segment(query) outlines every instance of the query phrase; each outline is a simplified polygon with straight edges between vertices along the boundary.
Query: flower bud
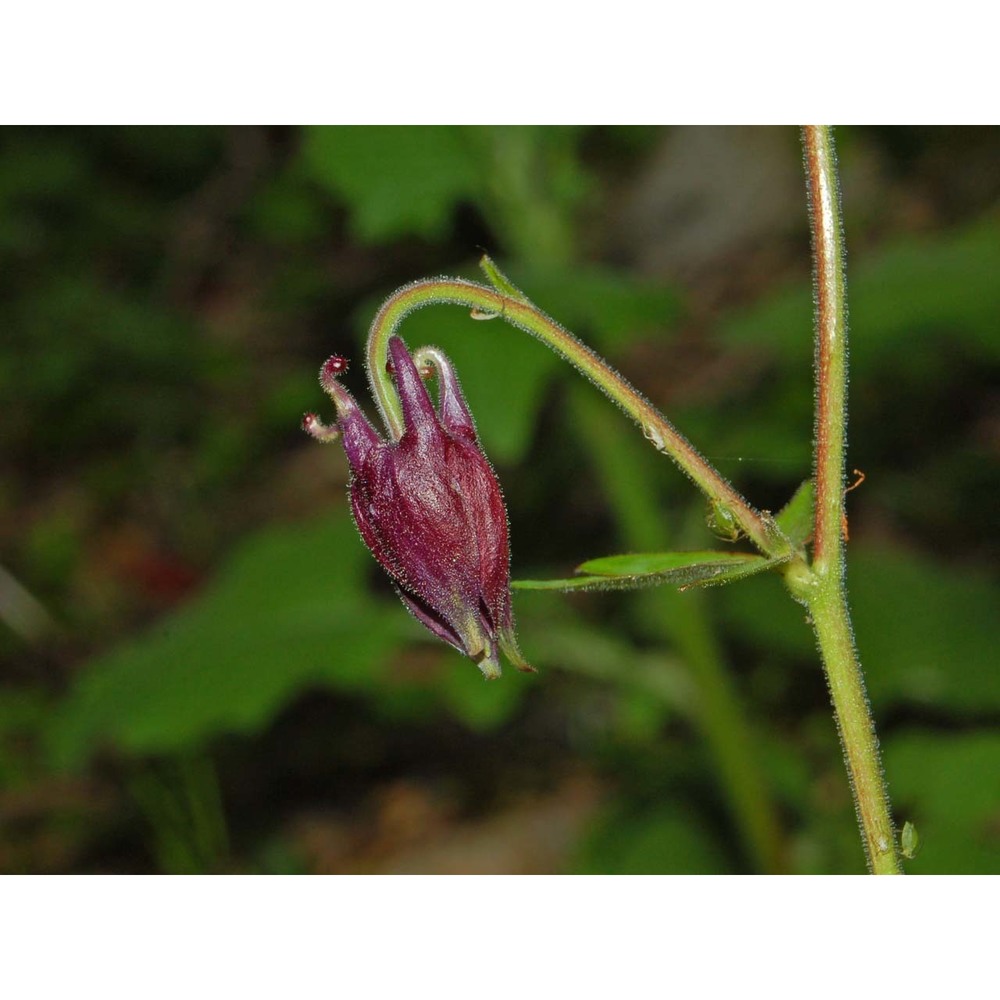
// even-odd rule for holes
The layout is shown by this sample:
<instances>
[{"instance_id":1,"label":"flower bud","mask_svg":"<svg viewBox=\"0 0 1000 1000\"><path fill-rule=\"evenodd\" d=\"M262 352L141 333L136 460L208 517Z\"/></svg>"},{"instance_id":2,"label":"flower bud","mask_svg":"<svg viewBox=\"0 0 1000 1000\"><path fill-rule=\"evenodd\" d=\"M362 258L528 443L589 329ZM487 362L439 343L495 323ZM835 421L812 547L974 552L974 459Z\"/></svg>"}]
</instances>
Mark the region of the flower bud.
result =
<instances>
[{"instance_id":1,"label":"flower bud","mask_svg":"<svg viewBox=\"0 0 1000 1000\"><path fill-rule=\"evenodd\" d=\"M382 438L337 379L347 365L339 356L329 359L321 369L320 382L337 407L336 429L327 427L309 413L302 425L316 439L326 441L341 437L351 471L350 498L352 513L363 540L392 579L405 606L431 632L472 659L487 678L499 677L498 649L520 670L531 671L518 649L514 633L510 587L508 524L499 483L480 447L472 418L451 364L441 352L429 347L420 352L422 365L436 368L440 396L436 410L404 341L394 336L389 343L391 370L403 411L403 431L398 440Z\"/></svg>"}]
</instances>

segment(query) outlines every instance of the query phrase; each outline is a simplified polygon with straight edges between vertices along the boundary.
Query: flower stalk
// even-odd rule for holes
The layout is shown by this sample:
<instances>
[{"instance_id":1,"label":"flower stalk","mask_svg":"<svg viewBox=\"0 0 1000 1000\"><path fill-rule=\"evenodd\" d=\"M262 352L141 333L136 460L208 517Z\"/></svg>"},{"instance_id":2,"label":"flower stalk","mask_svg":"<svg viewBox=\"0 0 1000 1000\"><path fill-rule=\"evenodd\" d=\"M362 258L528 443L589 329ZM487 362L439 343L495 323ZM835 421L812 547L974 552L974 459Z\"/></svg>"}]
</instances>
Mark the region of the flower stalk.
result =
<instances>
[{"instance_id":1,"label":"flower stalk","mask_svg":"<svg viewBox=\"0 0 1000 1000\"><path fill-rule=\"evenodd\" d=\"M381 307L370 328L367 353L368 377L384 421L395 434L402 428L402 411L387 369L388 345L403 319L413 311L434 303L453 304L468 308L476 319L499 318L535 336L582 373L639 425L644 435L656 449L668 455L706 495L711 503L730 512L744 534L765 554L776 559L792 559L793 547L768 514L755 510L642 394L585 344L534 305L505 278L490 258L483 256L481 266L494 287L456 278L445 277L421 280L398 289Z\"/></svg>"}]
</instances>

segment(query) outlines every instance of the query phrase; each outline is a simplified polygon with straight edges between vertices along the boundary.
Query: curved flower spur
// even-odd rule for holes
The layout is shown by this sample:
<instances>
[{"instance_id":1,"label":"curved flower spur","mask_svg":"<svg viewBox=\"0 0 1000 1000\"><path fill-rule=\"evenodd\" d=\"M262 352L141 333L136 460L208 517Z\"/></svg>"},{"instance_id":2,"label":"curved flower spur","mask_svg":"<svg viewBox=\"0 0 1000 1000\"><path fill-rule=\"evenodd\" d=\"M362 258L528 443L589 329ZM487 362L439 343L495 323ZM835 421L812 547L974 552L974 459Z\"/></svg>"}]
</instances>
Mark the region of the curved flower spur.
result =
<instances>
[{"instance_id":1,"label":"curved flower spur","mask_svg":"<svg viewBox=\"0 0 1000 1000\"><path fill-rule=\"evenodd\" d=\"M390 369L403 411L402 435L382 438L338 379L348 366L344 358L333 356L320 369L320 384L336 405L337 424L328 427L313 413L305 414L302 427L318 441L329 442L341 437L351 471L350 498L354 520L366 545L393 581L404 604L425 627L474 661L488 680L500 676L498 648L519 671L534 672L519 651L514 633L510 586L508 523L501 491L494 472L480 448L473 421L450 361L437 348L423 347L413 359L398 335L389 340ZM417 366L428 375L436 371L440 393L436 411Z\"/></svg>"}]
</instances>

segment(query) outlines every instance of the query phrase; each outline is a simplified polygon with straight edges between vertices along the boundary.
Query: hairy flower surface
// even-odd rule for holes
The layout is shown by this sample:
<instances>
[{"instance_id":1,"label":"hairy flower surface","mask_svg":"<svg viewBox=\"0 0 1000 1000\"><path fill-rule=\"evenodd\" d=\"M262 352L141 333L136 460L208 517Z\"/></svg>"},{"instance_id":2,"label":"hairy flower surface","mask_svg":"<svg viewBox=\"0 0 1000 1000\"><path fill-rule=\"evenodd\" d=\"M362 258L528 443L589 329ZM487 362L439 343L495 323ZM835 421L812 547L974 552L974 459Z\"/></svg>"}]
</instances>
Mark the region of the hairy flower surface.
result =
<instances>
[{"instance_id":1,"label":"hairy flower surface","mask_svg":"<svg viewBox=\"0 0 1000 1000\"><path fill-rule=\"evenodd\" d=\"M399 440L381 437L336 378L347 368L343 358L331 357L321 369L320 383L337 405L337 429L325 427L312 413L305 416L302 426L319 441L341 438L351 470L350 499L354 519L365 543L393 580L405 605L432 633L473 659L488 679L500 676L498 649L520 670L531 671L518 649L514 633L510 589L508 522L499 483L480 447L473 421L450 361L440 352L429 347L418 353L437 370L439 397L437 410L403 341L394 336L389 343L391 371L403 410L404 428Z\"/></svg>"}]
</instances>

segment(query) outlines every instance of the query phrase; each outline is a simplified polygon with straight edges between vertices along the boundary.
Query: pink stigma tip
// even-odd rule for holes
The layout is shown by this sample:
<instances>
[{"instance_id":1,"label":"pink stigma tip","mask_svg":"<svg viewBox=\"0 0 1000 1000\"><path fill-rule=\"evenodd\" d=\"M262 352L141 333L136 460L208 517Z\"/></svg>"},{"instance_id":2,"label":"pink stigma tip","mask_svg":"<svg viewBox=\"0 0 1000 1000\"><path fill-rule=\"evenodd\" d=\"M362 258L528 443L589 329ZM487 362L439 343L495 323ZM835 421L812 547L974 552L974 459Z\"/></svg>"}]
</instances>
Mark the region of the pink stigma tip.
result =
<instances>
[{"instance_id":1,"label":"pink stigma tip","mask_svg":"<svg viewBox=\"0 0 1000 1000\"><path fill-rule=\"evenodd\" d=\"M330 385L336 381L337 377L345 372L348 367L348 362L346 358L335 355L327 359L322 366L320 372L320 382L325 387Z\"/></svg>"},{"instance_id":2,"label":"pink stigma tip","mask_svg":"<svg viewBox=\"0 0 1000 1000\"><path fill-rule=\"evenodd\" d=\"M302 429L313 438L322 443L327 443L335 441L340 437L339 429L336 425L330 426L325 425L315 413L307 412L303 417L301 423Z\"/></svg>"}]
</instances>

